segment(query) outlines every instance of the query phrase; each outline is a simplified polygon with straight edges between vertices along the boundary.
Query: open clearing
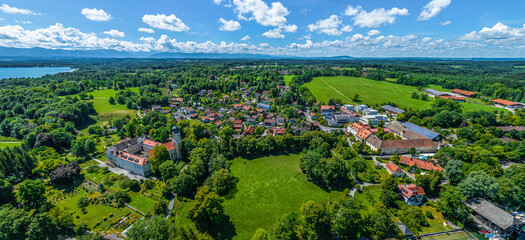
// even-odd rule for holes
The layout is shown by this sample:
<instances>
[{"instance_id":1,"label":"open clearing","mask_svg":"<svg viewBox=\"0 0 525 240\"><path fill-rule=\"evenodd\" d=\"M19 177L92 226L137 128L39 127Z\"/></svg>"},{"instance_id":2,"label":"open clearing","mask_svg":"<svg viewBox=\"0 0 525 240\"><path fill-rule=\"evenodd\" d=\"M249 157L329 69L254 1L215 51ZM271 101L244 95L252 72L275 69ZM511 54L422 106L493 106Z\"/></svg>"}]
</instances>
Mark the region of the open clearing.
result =
<instances>
[{"instance_id":1,"label":"open clearing","mask_svg":"<svg viewBox=\"0 0 525 240\"><path fill-rule=\"evenodd\" d=\"M275 223L281 216L294 211L299 211L301 204L309 200L312 200L318 203L325 203L343 198L342 192L327 192L307 180L306 176L302 173L299 167L300 155L292 154L290 155L269 156L250 160L240 158L234 159L231 169L232 173L240 179L237 186L238 191L233 199L227 200L224 204L226 213L230 218L235 228L234 239L250 239L258 227L267 231L271 231Z\"/></svg>"},{"instance_id":2,"label":"open clearing","mask_svg":"<svg viewBox=\"0 0 525 240\"><path fill-rule=\"evenodd\" d=\"M428 240L466 240L470 238L470 237L471 236L464 232L459 232L461 233L455 233L447 235L443 235L428 237L424 237L421 239Z\"/></svg>"},{"instance_id":3,"label":"open clearing","mask_svg":"<svg viewBox=\"0 0 525 240\"><path fill-rule=\"evenodd\" d=\"M412 92L417 92L421 94L416 87L408 86L385 81L377 81L363 78L355 77L337 76L339 77L318 77L307 83L305 85L318 100L326 103L329 99L334 98L340 99L345 103L354 104L362 104L373 105L391 102L398 105L402 108L411 109L423 109L430 108L433 100L433 98L427 101L411 98ZM479 110L492 111L502 111L503 109L490 106L466 102L461 104L465 111L475 111ZM354 94L359 94L358 102L354 102L349 98Z\"/></svg>"},{"instance_id":4,"label":"open clearing","mask_svg":"<svg viewBox=\"0 0 525 240\"><path fill-rule=\"evenodd\" d=\"M110 96L115 98L117 91L116 91L112 89L107 89L105 90L96 90L92 92L87 92L87 96L91 95L95 98L93 99L85 100L88 102L93 102L95 110L100 114L102 113L111 112L122 110L128 110L125 105L114 104L114 105L109 104L109 100ZM134 87L130 87L132 88L125 88L134 92L138 92L138 88ZM71 96L79 96L76 94L74 95L68 95Z\"/></svg>"}]
</instances>

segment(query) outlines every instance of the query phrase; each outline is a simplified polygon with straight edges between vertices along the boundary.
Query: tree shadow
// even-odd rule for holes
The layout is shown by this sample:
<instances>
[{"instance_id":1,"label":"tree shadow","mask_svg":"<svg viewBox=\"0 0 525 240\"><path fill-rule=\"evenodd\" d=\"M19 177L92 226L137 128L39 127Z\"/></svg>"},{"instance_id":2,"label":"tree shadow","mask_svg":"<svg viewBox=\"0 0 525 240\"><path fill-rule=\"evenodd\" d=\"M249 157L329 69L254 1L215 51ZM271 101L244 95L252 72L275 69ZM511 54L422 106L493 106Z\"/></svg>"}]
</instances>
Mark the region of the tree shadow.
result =
<instances>
[{"instance_id":1,"label":"tree shadow","mask_svg":"<svg viewBox=\"0 0 525 240\"><path fill-rule=\"evenodd\" d=\"M81 174L80 176L71 183L69 184L64 184L52 183L55 189L60 190L64 190L64 193L68 193L71 192L81 185L84 181L85 179L84 175Z\"/></svg>"},{"instance_id":2,"label":"tree shadow","mask_svg":"<svg viewBox=\"0 0 525 240\"><path fill-rule=\"evenodd\" d=\"M210 228L208 232L214 239L221 240L231 239L237 235L235 226L234 225L229 216L225 215L223 220L221 224L217 226Z\"/></svg>"}]
</instances>

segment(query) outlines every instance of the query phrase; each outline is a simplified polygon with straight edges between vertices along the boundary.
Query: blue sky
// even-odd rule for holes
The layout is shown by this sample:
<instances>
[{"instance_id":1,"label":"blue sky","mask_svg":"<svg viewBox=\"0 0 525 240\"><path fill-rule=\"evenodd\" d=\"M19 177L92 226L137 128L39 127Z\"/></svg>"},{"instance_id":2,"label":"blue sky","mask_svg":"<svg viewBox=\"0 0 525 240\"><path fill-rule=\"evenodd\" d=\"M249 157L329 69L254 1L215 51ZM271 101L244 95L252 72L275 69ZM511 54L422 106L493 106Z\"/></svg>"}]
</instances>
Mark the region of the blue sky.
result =
<instances>
[{"instance_id":1,"label":"blue sky","mask_svg":"<svg viewBox=\"0 0 525 240\"><path fill-rule=\"evenodd\" d=\"M165 52L188 52L249 53L280 55L307 56L331 56L346 55L360 57L525 57L525 2L518 0L495 1L491 0L346 0L283 0L274 2L265 0L106 0L84 0L80 1L64 0L9 0L0 2L0 46L21 48L40 47L56 49L112 49L126 51Z\"/></svg>"}]
</instances>

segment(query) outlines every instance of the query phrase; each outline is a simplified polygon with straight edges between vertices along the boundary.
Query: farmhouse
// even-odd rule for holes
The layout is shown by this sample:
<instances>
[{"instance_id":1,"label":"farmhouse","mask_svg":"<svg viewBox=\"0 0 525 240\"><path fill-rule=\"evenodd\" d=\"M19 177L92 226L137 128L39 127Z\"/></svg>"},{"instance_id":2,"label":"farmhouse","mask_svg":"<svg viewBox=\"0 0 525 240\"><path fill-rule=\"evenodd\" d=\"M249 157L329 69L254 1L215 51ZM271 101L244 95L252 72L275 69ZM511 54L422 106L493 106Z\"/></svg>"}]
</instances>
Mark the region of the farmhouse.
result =
<instances>
[{"instance_id":1,"label":"farmhouse","mask_svg":"<svg viewBox=\"0 0 525 240\"><path fill-rule=\"evenodd\" d=\"M446 96L440 96L440 98L445 99L454 100L452 101L461 102L465 102L465 98L464 97L460 97Z\"/></svg>"},{"instance_id":2,"label":"farmhouse","mask_svg":"<svg viewBox=\"0 0 525 240\"><path fill-rule=\"evenodd\" d=\"M405 112L406 111L395 107L393 107L389 105L383 105L382 108L386 110L385 111L389 114L395 115L400 114Z\"/></svg>"},{"instance_id":3,"label":"farmhouse","mask_svg":"<svg viewBox=\"0 0 525 240\"><path fill-rule=\"evenodd\" d=\"M437 91L438 90L430 89L423 89L423 91L427 93L427 95L431 96L432 97L449 96L450 96L449 94Z\"/></svg>"},{"instance_id":4,"label":"farmhouse","mask_svg":"<svg viewBox=\"0 0 525 240\"><path fill-rule=\"evenodd\" d=\"M410 205L421 205L422 202L425 194L424 190L421 186L417 186L414 184L411 184L407 185L398 185L399 190L400 188L401 195L406 203Z\"/></svg>"},{"instance_id":5,"label":"farmhouse","mask_svg":"<svg viewBox=\"0 0 525 240\"><path fill-rule=\"evenodd\" d=\"M386 155L395 154L405 154L409 153L411 148L414 148L417 152L426 153L433 153L437 151L438 145L429 139L418 139L396 140L381 140L374 135L372 136L375 138L365 139L372 150L376 151L379 149L381 150L380 154L388 154Z\"/></svg>"},{"instance_id":6,"label":"farmhouse","mask_svg":"<svg viewBox=\"0 0 525 240\"><path fill-rule=\"evenodd\" d=\"M335 106L329 105L322 105L320 111L323 116L332 115L335 111Z\"/></svg>"},{"instance_id":7,"label":"farmhouse","mask_svg":"<svg viewBox=\"0 0 525 240\"><path fill-rule=\"evenodd\" d=\"M461 95L465 97L474 98L477 96L477 93L467 91L459 89L454 89L450 91L453 93L455 93Z\"/></svg>"},{"instance_id":8,"label":"farmhouse","mask_svg":"<svg viewBox=\"0 0 525 240\"><path fill-rule=\"evenodd\" d=\"M388 163L384 165L385 169L392 175L395 177L403 177L405 173L395 164L393 163Z\"/></svg>"},{"instance_id":9,"label":"farmhouse","mask_svg":"<svg viewBox=\"0 0 525 240\"><path fill-rule=\"evenodd\" d=\"M495 103L495 105L496 105L504 107L519 109L522 109L524 106L522 104L506 100L502 99L495 99L491 101Z\"/></svg>"},{"instance_id":10,"label":"farmhouse","mask_svg":"<svg viewBox=\"0 0 525 240\"><path fill-rule=\"evenodd\" d=\"M525 235L525 232L522 230L525 224L524 222L516 218L502 209L492 203L491 202L481 198L474 198L466 201L466 206L473 210L473 214L472 215L481 222L488 229L506 239L518 239L519 235Z\"/></svg>"},{"instance_id":11,"label":"farmhouse","mask_svg":"<svg viewBox=\"0 0 525 240\"><path fill-rule=\"evenodd\" d=\"M400 159L400 164L403 164L412 167L412 166L416 166L418 168L430 171L437 171L441 172L443 169L440 167L434 165L433 163L425 161L418 159L411 158L403 156L401 156Z\"/></svg>"},{"instance_id":12,"label":"farmhouse","mask_svg":"<svg viewBox=\"0 0 525 240\"><path fill-rule=\"evenodd\" d=\"M111 164L129 171L132 173L147 177L151 171L151 164L149 159L152 155L152 149L157 146L165 146L169 153L172 160L176 160L181 159L181 147L182 143L180 135L180 130L177 126L173 126L172 131L172 141L163 144L153 141L146 135L143 136L125 140L112 146L105 152L107 160Z\"/></svg>"}]
</instances>

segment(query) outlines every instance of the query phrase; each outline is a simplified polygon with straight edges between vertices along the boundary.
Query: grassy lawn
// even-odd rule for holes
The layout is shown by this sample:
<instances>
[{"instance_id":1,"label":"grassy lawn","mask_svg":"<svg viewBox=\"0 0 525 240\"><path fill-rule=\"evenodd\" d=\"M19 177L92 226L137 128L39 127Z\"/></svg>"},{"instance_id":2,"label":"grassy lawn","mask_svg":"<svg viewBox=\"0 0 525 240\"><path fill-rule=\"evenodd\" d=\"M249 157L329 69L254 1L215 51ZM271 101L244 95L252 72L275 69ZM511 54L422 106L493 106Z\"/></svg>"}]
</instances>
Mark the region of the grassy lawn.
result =
<instances>
[{"instance_id":1,"label":"grassy lawn","mask_svg":"<svg viewBox=\"0 0 525 240\"><path fill-rule=\"evenodd\" d=\"M132 201L128 204L132 207L145 214L149 212L153 214L156 201L155 201L144 196L143 196L139 193L131 192L130 190L129 194L132 199Z\"/></svg>"},{"instance_id":2,"label":"grassy lawn","mask_svg":"<svg viewBox=\"0 0 525 240\"><path fill-rule=\"evenodd\" d=\"M445 231L454 229L447 224L447 227L444 226L443 222L447 222L446 221L442 214L434 207L425 205L425 206L421 207L424 214L427 210L432 212L433 218L434 219L430 219L426 218L430 226L422 226L420 234L424 234L429 233Z\"/></svg>"},{"instance_id":3,"label":"grassy lawn","mask_svg":"<svg viewBox=\"0 0 525 240\"><path fill-rule=\"evenodd\" d=\"M430 98L429 102L418 99L411 98L412 92L418 92L417 87L408 86L394 83L387 81L378 81L356 77L336 76L338 77L320 77L314 78L311 82L304 84L319 101L327 102L330 98L340 98L344 103L355 104L362 104L373 105L391 102L398 105L402 108L413 109L426 109L430 107L435 98ZM496 110L500 111L504 109L491 106L465 102L460 104L464 107L464 111L475 111L479 110L492 111ZM360 102L354 102L349 98L354 94L359 94L359 98ZM434 89L444 91L445 89L434 85L430 85Z\"/></svg>"},{"instance_id":4,"label":"grassy lawn","mask_svg":"<svg viewBox=\"0 0 525 240\"><path fill-rule=\"evenodd\" d=\"M112 112L120 110L128 110L125 105L114 104L114 105L109 104L109 98L111 97L115 97L117 91L116 91L112 89L108 89L104 90L96 90L92 92L88 92L87 95L93 95L94 99L89 100L85 100L94 103L95 110L100 114L101 113ZM127 89L138 93L138 89L139 88L136 87L132 88L125 88ZM76 95L69 95L72 96L78 96Z\"/></svg>"},{"instance_id":5,"label":"grassy lawn","mask_svg":"<svg viewBox=\"0 0 525 240\"><path fill-rule=\"evenodd\" d=\"M379 196L380 198L380 189L379 185L374 185L370 186L367 186L362 188L360 193L358 190L354 196L354 201L358 204L360 213L363 217L369 214L372 209L374 204L379 201L380 201Z\"/></svg>"},{"instance_id":6,"label":"grassy lawn","mask_svg":"<svg viewBox=\"0 0 525 240\"><path fill-rule=\"evenodd\" d=\"M299 164L300 155L282 155L280 156L271 156L250 160L239 158L235 159L231 168L233 175L239 178L239 182L237 186L238 190L234 198L224 202L225 212L230 218L234 226L235 235L234 239L250 239L258 227L270 231L277 220L283 215L300 209L301 204L309 200L312 200L318 203L325 203L331 200L336 200L343 197L342 192L327 192L312 183L307 181L306 176L300 171Z\"/></svg>"},{"instance_id":7,"label":"grassy lawn","mask_svg":"<svg viewBox=\"0 0 525 240\"><path fill-rule=\"evenodd\" d=\"M447 235L434 236L430 237L425 237L421 239L428 240L467 240L471 236L464 232L459 232L461 233L455 233Z\"/></svg>"}]
</instances>

